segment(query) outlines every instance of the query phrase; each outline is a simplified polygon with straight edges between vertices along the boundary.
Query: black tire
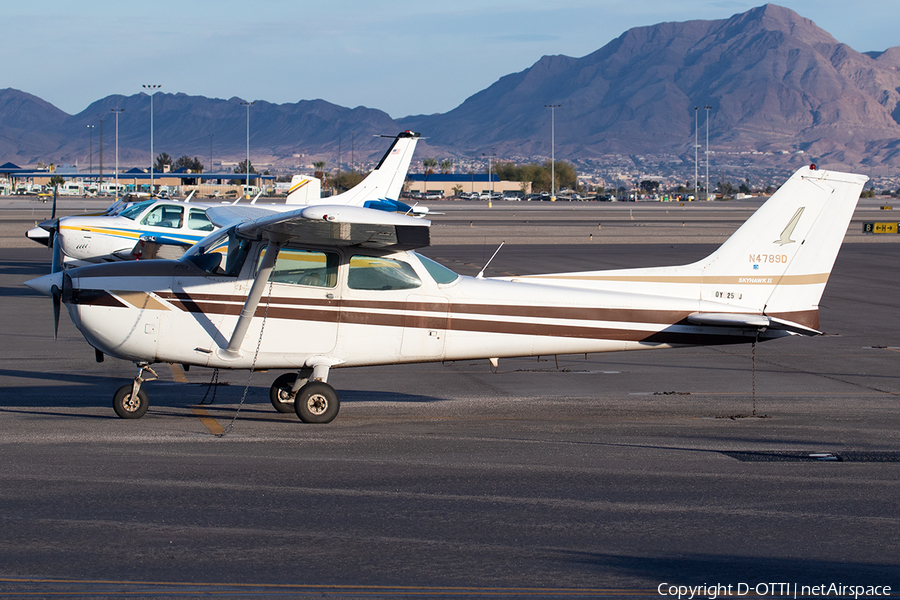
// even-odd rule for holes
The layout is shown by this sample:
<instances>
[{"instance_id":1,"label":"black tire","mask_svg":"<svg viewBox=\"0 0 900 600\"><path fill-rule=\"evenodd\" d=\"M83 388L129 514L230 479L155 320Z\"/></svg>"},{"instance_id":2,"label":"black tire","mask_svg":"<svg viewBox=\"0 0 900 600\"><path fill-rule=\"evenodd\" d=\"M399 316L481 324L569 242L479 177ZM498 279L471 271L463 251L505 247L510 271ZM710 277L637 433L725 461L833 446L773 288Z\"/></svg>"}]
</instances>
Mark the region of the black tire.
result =
<instances>
[{"instance_id":1,"label":"black tire","mask_svg":"<svg viewBox=\"0 0 900 600\"><path fill-rule=\"evenodd\" d=\"M149 407L149 401L148 396L144 390L140 389L138 393L137 402L132 402L133 383L129 383L119 388L114 395L113 402L113 407L115 412L120 418L127 419L134 419L141 418L147 411Z\"/></svg>"},{"instance_id":2,"label":"black tire","mask_svg":"<svg viewBox=\"0 0 900 600\"><path fill-rule=\"evenodd\" d=\"M309 382L298 391L294 404L295 411L300 420L306 423L322 424L331 422L337 415L339 411L339 401L337 393L329 384L322 382Z\"/></svg>"},{"instance_id":3,"label":"black tire","mask_svg":"<svg viewBox=\"0 0 900 600\"><path fill-rule=\"evenodd\" d=\"M297 376L297 373L286 373L276 378L270 389L270 400L274 408L280 413L289 413L294 412L294 400L290 397L291 391Z\"/></svg>"}]
</instances>

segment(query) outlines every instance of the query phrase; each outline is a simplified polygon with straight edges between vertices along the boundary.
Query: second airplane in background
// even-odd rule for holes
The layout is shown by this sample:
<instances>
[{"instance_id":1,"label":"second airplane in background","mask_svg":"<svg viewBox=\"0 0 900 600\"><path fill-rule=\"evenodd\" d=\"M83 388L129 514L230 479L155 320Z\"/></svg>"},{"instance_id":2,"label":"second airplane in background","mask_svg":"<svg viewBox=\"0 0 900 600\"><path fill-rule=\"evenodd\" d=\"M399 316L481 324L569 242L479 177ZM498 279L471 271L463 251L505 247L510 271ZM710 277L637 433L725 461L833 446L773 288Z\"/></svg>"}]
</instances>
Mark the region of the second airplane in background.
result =
<instances>
[{"instance_id":1,"label":"second airplane in background","mask_svg":"<svg viewBox=\"0 0 900 600\"><path fill-rule=\"evenodd\" d=\"M53 246L54 263L67 266L128 260L144 255L163 256L167 253L158 254L160 248L177 248L166 257L173 257L203 238L216 228L206 215L206 210L217 204L157 199L150 199L125 207L114 214L52 218L27 233L28 237L39 243ZM416 132L406 131L392 137L393 142L375 169L357 186L339 195L324 198L320 196L318 179L301 175L294 176L284 205L266 206L270 210L280 211L296 209L298 205L335 205L356 206L420 216L427 214L428 208L412 207L398 201L419 136Z\"/></svg>"}]
</instances>

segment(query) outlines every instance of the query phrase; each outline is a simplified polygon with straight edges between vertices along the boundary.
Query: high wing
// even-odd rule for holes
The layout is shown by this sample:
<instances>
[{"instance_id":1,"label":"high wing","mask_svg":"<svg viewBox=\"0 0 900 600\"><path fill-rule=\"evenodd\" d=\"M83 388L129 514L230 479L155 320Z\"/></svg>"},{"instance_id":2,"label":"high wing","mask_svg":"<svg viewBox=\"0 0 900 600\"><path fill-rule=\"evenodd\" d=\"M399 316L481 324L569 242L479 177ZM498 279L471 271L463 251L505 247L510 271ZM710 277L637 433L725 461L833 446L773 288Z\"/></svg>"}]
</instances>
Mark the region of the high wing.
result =
<instances>
[{"instance_id":1,"label":"high wing","mask_svg":"<svg viewBox=\"0 0 900 600\"><path fill-rule=\"evenodd\" d=\"M227 346L216 351L216 355L223 360L232 361L241 358L240 349L282 246L294 239L313 244L337 246L357 246L408 250L429 245L430 221L418 218L361 207L316 205L279 213L252 206L237 206L215 207L208 210L207 215L215 225L233 232L236 236L251 240L264 238L268 240L265 253ZM314 365L314 376L323 377L332 363L326 362ZM195 247L201 248L206 244L202 242Z\"/></svg>"},{"instance_id":2,"label":"high wing","mask_svg":"<svg viewBox=\"0 0 900 600\"><path fill-rule=\"evenodd\" d=\"M356 246L408 250L428 246L430 242L430 221L399 214L361 207L336 205L313 205L286 212L278 212L259 207L241 206L228 206L214 207L207 210L207 215L216 226L225 227L237 224L235 230L237 236L255 240L264 234L270 238L299 239L306 243L328 246Z\"/></svg>"}]
</instances>

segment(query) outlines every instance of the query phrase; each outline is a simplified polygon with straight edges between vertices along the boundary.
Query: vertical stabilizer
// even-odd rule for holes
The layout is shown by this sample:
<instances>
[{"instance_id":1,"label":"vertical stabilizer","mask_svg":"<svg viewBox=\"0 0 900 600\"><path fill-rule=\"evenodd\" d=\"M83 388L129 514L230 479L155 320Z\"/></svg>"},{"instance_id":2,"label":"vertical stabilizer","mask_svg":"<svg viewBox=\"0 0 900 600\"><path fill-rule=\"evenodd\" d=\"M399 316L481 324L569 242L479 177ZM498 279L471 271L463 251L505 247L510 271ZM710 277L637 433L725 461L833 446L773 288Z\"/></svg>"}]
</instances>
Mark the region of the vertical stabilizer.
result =
<instances>
[{"instance_id":1,"label":"vertical stabilizer","mask_svg":"<svg viewBox=\"0 0 900 600\"><path fill-rule=\"evenodd\" d=\"M863 175L819 170L814 165L800 169L729 238L710 256L689 265L525 276L517 280L579 288L661 296L695 302L698 313L725 313L765 316L789 329L791 324L800 325L794 329L812 332L818 328L818 305L867 177Z\"/></svg>"},{"instance_id":2,"label":"vertical stabilizer","mask_svg":"<svg viewBox=\"0 0 900 600\"><path fill-rule=\"evenodd\" d=\"M292 178L285 204L296 204L305 205L317 203L321 197L321 181L316 177L305 175L294 175Z\"/></svg>"},{"instance_id":3,"label":"vertical stabilizer","mask_svg":"<svg viewBox=\"0 0 900 600\"><path fill-rule=\"evenodd\" d=\"M323 199L323 202L331 204L344 204L354 206L362 206L367 202L382 200L387 200L396 202L399 198L420 134L409 131L405 131L397 135L389 148L377 166L365 179L352 189L331 198Z\"/></svg>"},{"instance_id":4,"label":"vertical stabilizer","mask_svg":"<svg viewBox=\"0 0 900 600\"><path fill-rule=\"evenodd\" d=\"M818 305L867 177L863 175L817 170L813 166L800 169L764 204L712 255L690 266L702 272L701 299L723 304L750 308L768 316L794 322L814 329L818 327Z\"/></svg>"}]
</instances>

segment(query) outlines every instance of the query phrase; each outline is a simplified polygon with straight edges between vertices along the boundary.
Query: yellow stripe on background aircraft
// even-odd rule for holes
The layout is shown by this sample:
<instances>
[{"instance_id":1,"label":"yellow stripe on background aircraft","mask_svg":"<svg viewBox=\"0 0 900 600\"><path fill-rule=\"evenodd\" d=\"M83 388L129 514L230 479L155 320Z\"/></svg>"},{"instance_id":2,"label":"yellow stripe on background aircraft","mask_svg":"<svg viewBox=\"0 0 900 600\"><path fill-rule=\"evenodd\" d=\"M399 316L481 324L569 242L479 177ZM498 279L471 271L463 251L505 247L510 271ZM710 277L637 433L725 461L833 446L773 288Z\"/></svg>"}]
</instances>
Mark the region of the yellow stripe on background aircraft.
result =
<instances>
[{"instance_id":1,"label":"yellow stripe on background aircraft","mask_svg":"<svg viewBox=\"0 0 900 600\"><path fill-rule=\"evenodd\" d=\"M184 249L201 240L216 228L206 215L206 211L215 204L159 199L151 199L131 204L117 202L101 215L51 218L28 232L26 236L43 245L53 245L54 259L65 267L133 259L156 256L160 248L168 247L168 256L173 258L183 253ZM339 195L321 198L319 179L298 174L293 177L285 203L271 210L290 211L300 206L325 204L369 207L385 211L409 213L415 216L424 216L429 210L424 207L411 207L398 200L420 134L407 131L391 137L393 141L376 168L357 186ZM167 255L165 249L159 256Z\"/></svg>"},{"instance_id":2,"label":"yellow stripe on background aircraft","mask_svg":"<svg viewBox=\"0 0 900 600\"><path fill-rule=\"evenodd\" d=\"M711 256L689 265L497 278L464 277L413 251L429 244L430 221L353 206L311 206L279 214L261 207L226 206L209 209L210 220L223 226L176 260L154 260L89 266L58 272L27 282L30 287L53 297L56 310L64 302L74 323L96 352L135 362L139 374L113 396L114 409L121 418L140 418L150 405L143 384L157 362L216 368L292 371L277 378L269 389L272 403L280 412L294 411L303 422L328 423L339 413L339 397L329 382L332 369L358 366L487 358L495 365L500 358L747 343L797 335L819 335L818 304L865 182L866 176L814 169L815 165L800 169L727 240Z\"/></svg>"}]
</instances>

